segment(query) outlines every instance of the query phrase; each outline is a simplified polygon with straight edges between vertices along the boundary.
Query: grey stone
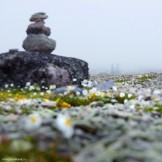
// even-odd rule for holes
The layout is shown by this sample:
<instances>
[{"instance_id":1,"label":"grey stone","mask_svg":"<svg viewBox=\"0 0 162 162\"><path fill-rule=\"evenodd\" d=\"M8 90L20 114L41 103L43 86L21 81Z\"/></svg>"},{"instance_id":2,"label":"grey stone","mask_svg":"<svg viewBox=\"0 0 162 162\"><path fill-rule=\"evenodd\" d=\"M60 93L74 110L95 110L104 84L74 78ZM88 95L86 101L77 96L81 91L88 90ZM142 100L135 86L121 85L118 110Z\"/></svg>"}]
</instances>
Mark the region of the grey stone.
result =
<instances>
[{"instance_id":1,"label":"grey stone","mask_svg":"<svg viewBox=\"0 0 162 162\"><path fill-rule=\"evenodd\" d=\"M91 103L90 106L93 107L103 107L104 106L104 102L100 101L95 102L97 101L95 101Z\"/></svg>"},{"instance_id":2,"label":"grey stone","mask_svg":"<svg viewBox=\"0 0 162 162\"><path fill-rule=\"evenodd\" d=\"M66 86L54 89L53 92L53 94L63 94L68 91L70 94L78 92L82 92L84 90L76 85L72 85L70 86Z\"/></svg>"},{"instance_id":3,"label":"grey stone","mask_svg":"<svg viewBox=\"0 0 162 162\"><path fill-rule=\"evenodd\" d=\"M47 13L42 12L38 12L38 13L33 14L30 19L31 22L35 22L42 21L48 18L49 17L45 14Z\"/></svg>"},{"instance_id":4,"label":"grey stone","mask_svg":"<svg viewBox=\"0 0 162 162\"><path fill-rule=\"evenodd\" d=\"M49 38L45 35L43 34L29 34L25 40L24 40L23 44L23 48L27 51L35 51L43 53L43 52L46 53L50 53L55 49L56 45L56 41Z\"/></svg>"},{"instance_id":5,"label":"grey stone","mask_svg":"<svg viewBox=\"0 0 162 162\"><path fill-rule=\"evenodd\" d=\"M16 47L15 49L9 49L9 53L10 51L12 53L13 51L13 53L19 51Z\"/></svg>"},{"instance_id":6,"label":"grey stone","mask_svg":"<svg viewBox=\"0 0 162 162\"><path fill-rule=\"evenodd\" d=\"M50 28L45 26L44 27L44 23L40 21L40 22L30 24L27 29L27 31L26 31L28 35L31 34L44 34L48 36L50 36L51 32Z\"/></svg>"},{"instance_id":7,"label":"grey stone","mask_svg":"<svg viewBox=\"0 0 162 162\"><path fill-rule=\"evenodd\" d=\"M114 84L114 83L111 79L110 81L106 81L97 85L96 86L97 90L102 91L106 91L112 88L113 88Z\"/></svg>"}]
</instances>

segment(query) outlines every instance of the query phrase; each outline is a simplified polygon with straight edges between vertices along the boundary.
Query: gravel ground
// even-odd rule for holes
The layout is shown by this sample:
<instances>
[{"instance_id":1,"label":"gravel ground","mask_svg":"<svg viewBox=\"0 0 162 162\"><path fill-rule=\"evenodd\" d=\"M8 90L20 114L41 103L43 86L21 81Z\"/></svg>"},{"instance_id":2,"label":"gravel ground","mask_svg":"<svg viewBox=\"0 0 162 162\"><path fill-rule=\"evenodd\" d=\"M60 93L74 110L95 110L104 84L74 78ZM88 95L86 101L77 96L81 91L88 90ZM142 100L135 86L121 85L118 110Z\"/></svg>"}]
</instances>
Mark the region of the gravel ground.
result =
<instances>
[{"instance_id":1,"label":"gravel ground","mask_svg":"<svg viewBox=\"0 0 162 162\"><path fill-rule=\"evenodd\" d=\"M32 143L21 144L27 141L19 141L23 138L28 136L35 137L38 141L37 145L39 149L47 151L51 142L56 141L59 154L63 157L71 157L73 162L162 162L162 143L162 119L161 115L162 111L162 74L151 73L149 74L114 76L104 74L96 76L91 76L91 81L83 81L83 88L75 88L76 90L71 91L66 89L63 93L64 96L77 96L80 100L87 99L88 103L83 106L83 104L75 106L67 102L58 103L58 99L54 100L43 100L42 98L19 100L17 101L13 100L1 101L0 129L1 135L1 142L4 133L12 142L10 148L12 150L18 149L17 145L20 146L26 144L25 151L29 150L33 147ZM101 85L105 85L105 82L111 85L105 87L105 90L96 89ZM107 81L113 80L115 85ZM18 141L19 145L14 143ZM50 108L54 106L55 104L55 108ZM70 94L75 92L75 94Z\"/></svg>"}]
</instances>

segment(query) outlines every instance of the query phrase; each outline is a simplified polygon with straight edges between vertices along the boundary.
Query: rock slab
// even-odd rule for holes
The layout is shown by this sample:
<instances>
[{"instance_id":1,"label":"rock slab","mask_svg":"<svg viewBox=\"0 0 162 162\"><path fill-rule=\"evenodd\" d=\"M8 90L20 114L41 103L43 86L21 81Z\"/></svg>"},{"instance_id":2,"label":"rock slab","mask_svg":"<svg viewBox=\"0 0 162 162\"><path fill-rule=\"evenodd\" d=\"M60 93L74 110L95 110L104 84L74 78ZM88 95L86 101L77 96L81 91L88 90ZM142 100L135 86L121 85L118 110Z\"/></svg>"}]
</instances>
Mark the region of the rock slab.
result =
<instances>
[{"instance_id":1,"label":"rock slab","mask_svg":"<svg viewBox=\"0 0 162 162\"><path fill-rule=\"evenodd\" d=\"M16 52L11 52L0 54L0 75L1 73L0 82L0 87L4 86L5 84L9 84L13 83L18 86L24 87L26 83L27 82L31 82L32 84L36 83L41 86L43 85L47 86L50 84L54 84L60 86L67 85L72 83L73 78L77 78L77 80L76 84L80 84L82 80L87 79L89 78L89 74L88 63L82 60L74 58L55 55L53 54L42 53L36 52L24 52L18 51Z\"/></svg>"}]
</instances>

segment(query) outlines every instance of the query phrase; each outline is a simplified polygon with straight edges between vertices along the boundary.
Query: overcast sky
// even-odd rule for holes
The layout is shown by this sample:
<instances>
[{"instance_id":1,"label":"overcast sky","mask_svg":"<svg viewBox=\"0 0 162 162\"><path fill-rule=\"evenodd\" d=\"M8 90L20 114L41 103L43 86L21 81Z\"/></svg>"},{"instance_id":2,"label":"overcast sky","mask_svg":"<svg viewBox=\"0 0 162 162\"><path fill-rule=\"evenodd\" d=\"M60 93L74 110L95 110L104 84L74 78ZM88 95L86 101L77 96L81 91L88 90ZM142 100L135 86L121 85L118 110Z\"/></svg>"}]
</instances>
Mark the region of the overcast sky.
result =
<instances>
[{"instance_id":1,"label":"overcast sky","mask_svg":"<svg viewBox=\"0 0 162 162\"><path fill-rule=\"evenodd\" d=\"M0 53L8 51L11 48L17 48L22 51L22 43L26 36L26 30L29 23L29 19L32 14L41 11L48 13L49 17L46 21L46 26L50 27L52 31L51 37L57 41L57 45L56 49L53 53L60 55L75 57L85 60L90 64L90 72L98 71L103 72L110 72L111 64L115 66L118 62L122 72L126 72L161 71L162 73L162 0L22 0L0 0L0 13L1 17L0 28Z\"/></svg>"}]
</instances>

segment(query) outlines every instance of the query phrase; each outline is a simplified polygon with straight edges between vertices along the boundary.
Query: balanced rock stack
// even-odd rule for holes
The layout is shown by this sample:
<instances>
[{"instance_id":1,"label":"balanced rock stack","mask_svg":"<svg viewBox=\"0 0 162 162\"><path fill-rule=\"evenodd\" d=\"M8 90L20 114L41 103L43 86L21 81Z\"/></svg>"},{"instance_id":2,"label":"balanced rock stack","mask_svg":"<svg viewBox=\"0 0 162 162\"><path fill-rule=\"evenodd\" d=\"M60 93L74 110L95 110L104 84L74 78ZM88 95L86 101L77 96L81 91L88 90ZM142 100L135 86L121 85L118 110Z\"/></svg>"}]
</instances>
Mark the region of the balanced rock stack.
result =
<instances>
[{"instance_id":1,"label":"balanced rock stack","mask_svg":"<svg viewBox=\"0 0 162 162\"><path fill-rule=\"evenodd\" d=\"M47 37L50 36L51 32L50 28L45 26L44 24L46 23L43 21L49 17L43 12L39 12L34 14L33 14L30 19L31 22L35 22L28 26L27 31L26 31L28 36L27 37L24 41L23 44L23 48L27 51L33 52L36 51L42 53L49 53L49 54L55 49L56 45L56 41Z\"/></svg>"},{"instance_id":2,"label":"balanced rock stack","mask_svg":"<svg viewBox=\"0 0 162 162\"><path fill-rule=\"evenodd\" d=\"M89 72L88 63L83 60L77 59L79 58L66 57L53 54L49 54L56 48L56 42L48 37L51 33L50 28L46 27L44 21L48 17L44 12L39 12L31 16L30 21L35 22L28 26L27 31L28 37L23 41L23 46L26 51L20 51L16 49L10 49L9 52L0 54L0 87L2 87L6 84L10 84L12 83L17 86L24 87L28 81L29 83L39 85L40 87L44 86L48 86L54 84L59 87L60 86L64 86L72 84L80 85L83 80L89 78ZM74 83L74 77L76 81Z\"/></svg>"}]
</instances>

